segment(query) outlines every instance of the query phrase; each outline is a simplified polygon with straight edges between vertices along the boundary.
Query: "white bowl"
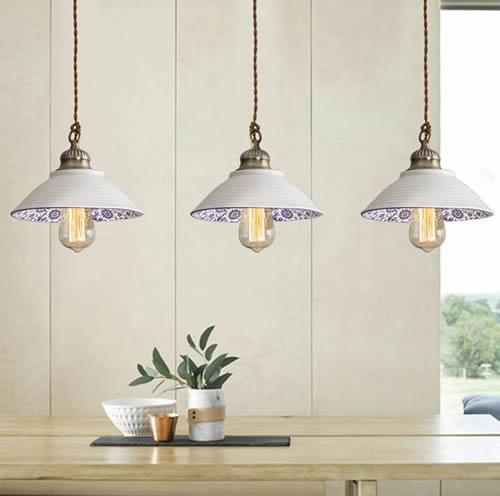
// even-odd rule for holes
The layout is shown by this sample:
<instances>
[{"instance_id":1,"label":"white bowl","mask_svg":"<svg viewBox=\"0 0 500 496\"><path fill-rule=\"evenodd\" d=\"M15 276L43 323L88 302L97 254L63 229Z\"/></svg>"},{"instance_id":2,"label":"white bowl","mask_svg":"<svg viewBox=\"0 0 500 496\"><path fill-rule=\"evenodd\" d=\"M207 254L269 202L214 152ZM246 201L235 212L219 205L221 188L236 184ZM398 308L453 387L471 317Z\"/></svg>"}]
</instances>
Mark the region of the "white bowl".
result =
<instances>
[{"instance_id":1,"label":"white bowl","mask_svg":"<svg viewBox=\"0 0 500 496\"><path fill-rule=\"evenodd\" d=\"M171 413L175 412L176 400L153 398L123 398L104 401L102 405L109 418L116 427L122 432L124 436L146 436L151 435L151 431L149 423L148 415L152 414L167 413Z\"/></svg>"}]
</instances>

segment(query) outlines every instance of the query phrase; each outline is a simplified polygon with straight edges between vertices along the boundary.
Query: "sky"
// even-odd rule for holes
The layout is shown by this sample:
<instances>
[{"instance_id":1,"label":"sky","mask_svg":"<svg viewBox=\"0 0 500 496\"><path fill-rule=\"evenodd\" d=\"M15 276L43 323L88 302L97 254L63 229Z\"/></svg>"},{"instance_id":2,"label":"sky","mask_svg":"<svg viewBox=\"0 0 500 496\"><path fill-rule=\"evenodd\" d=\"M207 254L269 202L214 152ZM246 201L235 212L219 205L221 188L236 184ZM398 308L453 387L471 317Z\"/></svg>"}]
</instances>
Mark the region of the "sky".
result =
<instances>
[{"instance_id":1,"label":"sky","mask_svg":"<svg viewBox=\"0 0 500 496\"><path fill-rule=\"evenodd\" d=\"M456 172L458 178L469 186L497 213L492 217L475 221L446 223L447 238L441 249L441 293L500 293L500 55L500 11L441 11L441 167Z\"/></svg>"}]
</instances>

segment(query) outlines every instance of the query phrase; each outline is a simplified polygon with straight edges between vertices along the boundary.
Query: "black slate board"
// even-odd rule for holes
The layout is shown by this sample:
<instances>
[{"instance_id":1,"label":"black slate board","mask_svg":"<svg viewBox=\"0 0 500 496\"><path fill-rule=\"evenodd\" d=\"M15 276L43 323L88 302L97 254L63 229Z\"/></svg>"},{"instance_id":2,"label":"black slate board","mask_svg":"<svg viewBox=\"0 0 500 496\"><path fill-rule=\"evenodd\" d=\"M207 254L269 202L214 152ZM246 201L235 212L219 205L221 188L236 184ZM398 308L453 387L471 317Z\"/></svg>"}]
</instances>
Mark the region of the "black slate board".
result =
<instances>
[{"instance_id":1,"label":"black slate board","mask_svg":"<svg viewBox=\"0 0 500 496\"><path fill-rule=\"evenodd\" d=\"M199 442L195 442L188 439L187 435L176 436L175 440L168 442L157 442L151 437L106 436L100 437L93 441L90 446L190 446L219 446L242 447L277 447L290 446L290 437L286 436L226 436L224 440L219 441Z\"/></svg>"}]
</instances>

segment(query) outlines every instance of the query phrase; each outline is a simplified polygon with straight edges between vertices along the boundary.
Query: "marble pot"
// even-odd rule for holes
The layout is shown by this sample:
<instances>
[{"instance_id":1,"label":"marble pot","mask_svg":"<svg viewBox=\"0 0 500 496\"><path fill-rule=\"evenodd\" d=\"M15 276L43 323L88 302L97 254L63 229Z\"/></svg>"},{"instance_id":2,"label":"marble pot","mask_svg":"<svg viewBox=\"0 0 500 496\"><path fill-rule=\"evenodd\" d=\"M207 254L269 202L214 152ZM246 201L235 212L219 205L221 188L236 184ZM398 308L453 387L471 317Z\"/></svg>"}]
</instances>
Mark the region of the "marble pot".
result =
<instances>
[{"instance_id":1,"label":"marble pot","mask_svg":"<svg viewBox=\"0 0 500 496\"><path fill-rule=\"evenodd\" d=\"M188 389L188 409L202 409L224 407L225 405L223 389L208 389L204 390L192 389ZM189 423L189 439L193 441L216 441L224 439L224 420L212 421Z\"/></svg>"}]
</instances>

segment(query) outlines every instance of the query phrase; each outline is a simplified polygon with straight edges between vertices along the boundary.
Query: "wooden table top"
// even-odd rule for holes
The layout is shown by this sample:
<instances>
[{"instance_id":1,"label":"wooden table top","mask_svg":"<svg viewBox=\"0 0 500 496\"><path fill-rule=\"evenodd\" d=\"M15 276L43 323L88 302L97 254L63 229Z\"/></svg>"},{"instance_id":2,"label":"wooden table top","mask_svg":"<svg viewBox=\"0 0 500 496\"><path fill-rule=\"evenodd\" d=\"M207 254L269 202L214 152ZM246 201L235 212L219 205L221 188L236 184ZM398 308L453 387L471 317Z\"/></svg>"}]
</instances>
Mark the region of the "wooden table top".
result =
<instances>
[{"instance_id":1,"label":"wooden table top","mask_svg":"<svg viewBox=\"0 0 500 496\"><path fill-rule=\"evenodd\" d=\"M238 416L226 418L225 431L227 435L279 435L319 437L333 436L477 436L500 435L500 422L490 415L466 415L449 416L432 415L428 416L403 417L351 416L316 416L312 417L276 416ZM0 416L0 436L90 436L119 435L120 433L106 416L83 417L71 416L60 417L56 416ZM179 418L178 434L187 434L186 417Z\"/></svg>"},{"instance_id":2,"label":"wooden table top","mask_svg":"<svg viewBox=\"0 0 500 496\"><path fill-rule=\"evenodd\" d=\"M201 447L90 447L89 443L97 436L112 433L104 419L68 417L62 418L0 417L0 480L45 480L122 481L202 480L306 481L376 479L410 480L465 479L500 479L500 423L485 416L464 417L429 417L397 418L355 417L281 418L260 417L228 419L228 434L292 434L291 447L254 448Z\"/></svg>"}]
</instances>

